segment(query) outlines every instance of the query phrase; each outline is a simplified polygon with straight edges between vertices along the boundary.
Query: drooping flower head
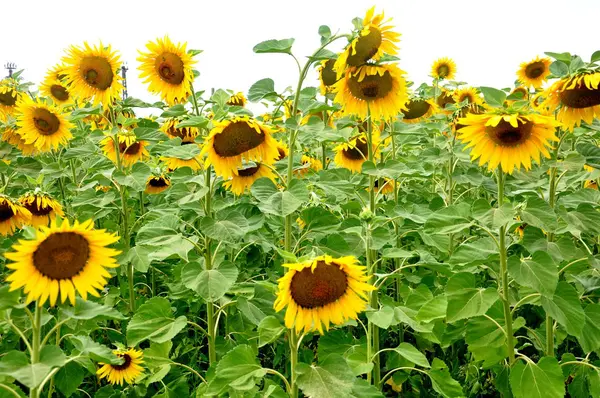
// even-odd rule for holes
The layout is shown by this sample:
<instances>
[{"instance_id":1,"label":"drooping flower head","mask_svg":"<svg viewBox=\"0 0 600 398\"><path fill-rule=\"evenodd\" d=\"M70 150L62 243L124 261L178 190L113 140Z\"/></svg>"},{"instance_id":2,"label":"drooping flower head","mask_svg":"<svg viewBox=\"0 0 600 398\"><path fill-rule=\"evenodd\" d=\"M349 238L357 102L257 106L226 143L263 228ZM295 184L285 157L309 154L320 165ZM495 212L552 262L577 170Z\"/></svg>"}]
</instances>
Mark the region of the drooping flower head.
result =
<instances>
[{"instance_id":1,"label":"drooping flower head","mask_svg":"<svg viewBox=\"0 0 600 398\"><path fill-rule=\"evenodd\" d=\"M31 213L31 225L35 227L42 226L48 226L57 216L64 217L64 213L60 204L49 195L42 192L36 191L34 192L28 192L19 199L19 203Z\"/></svg>"},{"instance_id":2,"label":"drooping flower head","mask_svg":"<svg viewBox=\"0 0 600 398\"><path fill-rule=\"evenodd\" d=\"M0 235L7 236L12 235L15 231L30 223L31 217L31 212L17 202L2 194L0 194Z\"/></svg>"},{"instance_id":3,"label":"drooping flower head","mask_svg":"<svg viewBox=\"0 0 600 398\"><path fill-rule=\"evenodd\" d=\"M270 180L275 181L275 175L271 169L263 164L260 163L257 163L238 169L237 174L223 184L224 187L232 192L236 195L241 195L253 185L256 180L263 177L269 178Z\"/></svg>"},{"instance_id":4,"label":"drooping flower head","mask_svg":"<svg viewBox=\"0 0 600 398\"><path fill-rule=\"evenodd\" d=\"M119 154L119 159L122 166L127 167L131 166L137 162L149 157L149 154L146 148L149 142L142 140L138 141L136 137L133 133L118 133L117 135ZM108 136L103 139L100 142L104 155L116 164L117 164L117 154L112 136Z\"/></svg>"}]
</instances>

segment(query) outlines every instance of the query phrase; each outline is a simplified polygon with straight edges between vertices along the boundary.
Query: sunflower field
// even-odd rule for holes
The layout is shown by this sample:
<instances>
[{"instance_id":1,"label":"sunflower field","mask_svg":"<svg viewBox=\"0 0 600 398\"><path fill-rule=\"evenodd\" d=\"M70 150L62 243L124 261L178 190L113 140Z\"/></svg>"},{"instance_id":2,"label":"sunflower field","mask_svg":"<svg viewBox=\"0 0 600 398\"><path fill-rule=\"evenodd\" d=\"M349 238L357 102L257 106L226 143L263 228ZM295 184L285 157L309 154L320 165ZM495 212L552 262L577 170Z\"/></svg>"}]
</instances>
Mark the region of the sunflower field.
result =
<instances>
[{"instance_id":1,"label":"sunflower field","mask_svg":"<svg viewBox=\"0 0 600 398\"><path fill-rule=\"evenodd\" d=\"M266 40L253 47L257 57L293 57L298 67L297 87L282 89L270 77L257 81L245 92L218 89L208 92L193 90L202 68L195 58L201 52L166 37L153 39L139 52L136 68L148 91L162 99L153 104L125 95L119 51L104 43L78 43L68 48L42 82L26 82L20 70L0 82L0 398L23 397L245 397L373 398L378 397L510 397L521 398L600 397L600 55L600 50L588 56L549 52L514 67L515 85L510 88L474 87L455 80L457 65L448 57L433 61L429 81L418 85L400 68L399 33L382 11L371 9L334 35L328 26L319 27L314 53L302 58L292 51L294 39ZM320 88L305 84L318 75ZM343 46L340 54L329 49L333 43Z\"/></svg>"}]
</instances>

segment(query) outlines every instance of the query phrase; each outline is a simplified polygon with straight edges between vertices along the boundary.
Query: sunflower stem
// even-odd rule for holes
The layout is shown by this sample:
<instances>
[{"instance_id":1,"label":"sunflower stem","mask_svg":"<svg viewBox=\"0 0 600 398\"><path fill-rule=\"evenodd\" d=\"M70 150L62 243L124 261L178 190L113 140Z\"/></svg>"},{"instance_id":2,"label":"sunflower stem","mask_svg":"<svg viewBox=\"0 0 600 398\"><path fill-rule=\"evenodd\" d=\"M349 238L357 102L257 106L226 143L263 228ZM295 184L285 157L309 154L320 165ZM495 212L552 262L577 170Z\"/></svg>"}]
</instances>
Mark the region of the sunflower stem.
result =
<instances>
[{"instance_id":1,"label":"sunflower stem","mask_svg":"<svg viewBox=\"0 0 600 398\"><path fill-rule=\"evenodd\" d=\"M298 387L296 383L296 368L298 360L298 352L299 346L298 341L298 337L294 329L290 328L288 331L288 337L290 352L290 391L288 391L291 398L298 398Z\"/></svg>"},{"instance_id":2,"label":"sunflower stem","mask_svg":"<svg viewBox=\"0 0 600 398\"><path fill-rule=\"evenodd\" d=\"M502 225L499 230L499 245L500 267L500 271L502 283L502 299L504 311L504 316L506 325L507 347L510 366L515 360L512 323L512 316L510 306L507 263L507 255L505 238L506 234L506 225ZM505 177L501 166L499 166L497 174L498 194L498 209L503 205Z\"/></svg>"},{"instance_id":3,"label":"sunflower stem","mask_svg":"<svg viewBox=\"0 0 600 398\"><path fill-rule=\"evenodd\" d=\"M39 363L40 357L41 335L41 306L35 301L35 307L34 320L32 324L32 340L31 361L32 365ZM39 387L35 387L30 390L30 398L38 398L40 392Z\"/></svg>"}]
</instances>

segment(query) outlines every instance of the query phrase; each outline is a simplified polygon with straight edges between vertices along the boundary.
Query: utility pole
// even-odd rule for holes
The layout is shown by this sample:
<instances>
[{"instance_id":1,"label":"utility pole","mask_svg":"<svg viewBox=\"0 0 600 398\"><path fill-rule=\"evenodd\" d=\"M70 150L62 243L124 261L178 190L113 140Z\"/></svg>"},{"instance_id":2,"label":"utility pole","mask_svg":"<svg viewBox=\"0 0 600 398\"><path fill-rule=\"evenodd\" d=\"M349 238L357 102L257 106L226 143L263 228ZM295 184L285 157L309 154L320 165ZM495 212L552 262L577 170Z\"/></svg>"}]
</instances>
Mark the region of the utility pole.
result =
<instances>
[{"instance_id":1,"label":"utility pole","mask_svg":"<svg viewBox=\"0 0 600 398\"><path fill-rule=\"evenodd\" d=\"M127 65L128 64L124 63L121 68L121 75L123 79L123 83L124 89L122 95L122 99L124 100L128 97L127 86L126 73L128 69Z\"/></svg>"},{"instance_id":2,"label":"utility pole","mask_svg":"<svg viewBox=\"0 0 600 398\"><path fill-rule=\"evenodd\" d=\"M16 63L11 62L7 62L4 66L4 68L8 70L8 76L6 77L12 77L13 73L13 71L17 69L17 67Z\"/></svg>"}]
</instances>

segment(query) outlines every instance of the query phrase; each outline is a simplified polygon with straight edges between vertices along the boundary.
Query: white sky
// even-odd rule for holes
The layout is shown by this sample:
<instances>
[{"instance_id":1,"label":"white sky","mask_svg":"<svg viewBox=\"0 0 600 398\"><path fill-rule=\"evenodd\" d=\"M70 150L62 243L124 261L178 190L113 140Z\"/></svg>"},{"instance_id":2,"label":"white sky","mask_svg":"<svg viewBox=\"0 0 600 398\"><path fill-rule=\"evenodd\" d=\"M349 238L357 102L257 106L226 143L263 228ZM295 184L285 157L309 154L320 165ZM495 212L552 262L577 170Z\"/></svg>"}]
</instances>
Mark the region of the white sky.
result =
<instances>
[{"instance_id":1,"label":"white sky","mask_svg":"<svg viewBox=\"0 0 600 398\"><path fill-rule=\"evenodd\" d=\"M475 86L493 86L498 88L512 86L518 65L548 51L578 53L586 62L594 51L600 49L600 32L598 28L600 0L386 0L372 1L314 0L278 1L272 0L186 1L166 0L128 1L102 0L94 2L70 0L2 0L0 6L3 16L0 37L0 63L11 61L25 69L24 78L35 83L42 81L47 69L60 61L65 49L71 44L81 45L85 40L96 43L100 40L118 50L122 60L128 62L128 95L148 101L155 100L137 77L137 49L145 49L146 42L167 34L175 41L188 41L188 48L205 50L195 58L201 75L195 82L195 89L220 88L246 92L255 81L267 77L274 78L278 92L296 83L297 69L292 58L283 54L253 54L252 49L255 44L268 39L296 38L293 50L299 59L310 54L319 46L318 26L325 24L333 31L348 32L352 29L351 19L363 15L373 3L388 16L401 34L399 65L417 85L430 80L428 76L433 59L447 55L455 60L458 68L457 79ZM316 85L316 72L312 72L306 85ZM331 50L338 51L345 40L341 38Z\"/></svg>"}]
</instances>

